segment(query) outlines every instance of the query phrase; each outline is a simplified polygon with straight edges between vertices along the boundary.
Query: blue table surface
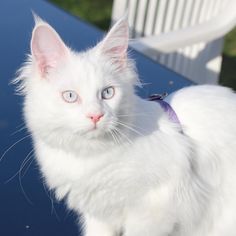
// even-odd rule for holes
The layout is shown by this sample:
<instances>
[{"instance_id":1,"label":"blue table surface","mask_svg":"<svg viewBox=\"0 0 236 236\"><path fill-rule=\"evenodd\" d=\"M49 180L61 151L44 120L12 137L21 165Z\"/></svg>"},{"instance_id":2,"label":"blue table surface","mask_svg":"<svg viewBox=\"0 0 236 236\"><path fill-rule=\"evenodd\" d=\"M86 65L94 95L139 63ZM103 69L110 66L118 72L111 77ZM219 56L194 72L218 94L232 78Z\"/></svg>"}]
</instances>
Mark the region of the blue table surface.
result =
<instances>
[{"instance_id":1,"label":"blue table surface","mask_svg":"<svg viewBox=\"0 0 236 236\"><path fill-rule=\"evenodd\" d=\"M0 157L12 144L16 143L4 156L0 163L0 236L22 236L29 235L33 236L66 235L78 235L79 229L75 222L76 218L75 214L67 210L63 203L57 203L53 197L53 193L49 193L43 184L43 181L33 156L24 166L23 162L32 149L32 143L30 137L23 139L28 133L24 130L15 132L23 126L22 111L22 97L14 95L14 86L8 84L14 77L17 70L23 62L29 52L29 45L32 29L34 24L32 14L32 10L51 24L58 32L67 44L78 51L83 50L94 45L103 37L104 33L93 26L77 18L70 15L49 3L41 0L2 0L0 4L0 54L1 58L0 63ZM138 89L138 94L143 97L147 97L151 93L171 92L183 87L191 84L191 82L170 70L156 63L133 50L132 56L136 61L139 74L142 81L146 84L143 89Z\"/></svg>"}]
</instances>

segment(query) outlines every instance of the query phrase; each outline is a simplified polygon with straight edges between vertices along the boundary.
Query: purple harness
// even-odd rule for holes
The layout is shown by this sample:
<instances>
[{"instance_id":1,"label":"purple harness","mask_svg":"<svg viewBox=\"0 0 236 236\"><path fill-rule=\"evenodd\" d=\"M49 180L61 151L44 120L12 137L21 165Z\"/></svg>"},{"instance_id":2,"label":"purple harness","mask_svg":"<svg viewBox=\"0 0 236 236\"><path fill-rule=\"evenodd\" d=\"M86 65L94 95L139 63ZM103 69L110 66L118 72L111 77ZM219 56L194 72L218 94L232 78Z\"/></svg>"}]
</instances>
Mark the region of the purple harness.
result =
<instances>
[{"instance_id":1,"label":"purple harness","mask_svg":"<svg viewBox=\"0 0 236 236\"><path fill-rule=\"evenodd\" d=\"M174 110L170 105L170 104L163 100L168 94L166 93L162 93L164 94L154 94L150 96L149 95L149 99L150 101L154 101L158 102L163 109L167 114L170 120L174 123L178 124L181 128L181 133L183 133L182 129L181 124L175 111Z\"/></svg>"}]
</instances>

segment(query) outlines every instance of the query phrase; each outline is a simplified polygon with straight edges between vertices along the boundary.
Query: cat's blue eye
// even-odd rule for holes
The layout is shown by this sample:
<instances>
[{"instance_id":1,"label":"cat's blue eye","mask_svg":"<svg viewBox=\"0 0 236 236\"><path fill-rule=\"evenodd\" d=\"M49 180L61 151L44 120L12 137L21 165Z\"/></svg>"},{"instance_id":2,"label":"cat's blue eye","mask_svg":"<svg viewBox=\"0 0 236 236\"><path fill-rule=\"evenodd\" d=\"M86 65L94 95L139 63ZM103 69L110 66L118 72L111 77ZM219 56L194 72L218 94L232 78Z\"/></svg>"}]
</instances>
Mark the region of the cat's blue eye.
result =
<instances>
[{"instance_id":1,"label":"cat's blue eye","mask_svg":"<svg viewBox=\"0 0 236 236\"><path fill-rule=\"evenodd\" d=\"M68 91L63 91L62 94L62 96L64 100L65 101L69 103L73 103L78 101L78 95L75 91L71 90L66 90Z\"/></svg>"},{"instance_id":2,"label":"cat's blue eye","mask_svg":"<svg viewBox=\"0 0 236 236\"><path fill-rule=\"evenodd\" d=\"M108 87L104 89L103 90L101 95L102 99L110 99L115 95L115 91L114 87L110 86L111 87Z\"/></svg>"}]
</instances>

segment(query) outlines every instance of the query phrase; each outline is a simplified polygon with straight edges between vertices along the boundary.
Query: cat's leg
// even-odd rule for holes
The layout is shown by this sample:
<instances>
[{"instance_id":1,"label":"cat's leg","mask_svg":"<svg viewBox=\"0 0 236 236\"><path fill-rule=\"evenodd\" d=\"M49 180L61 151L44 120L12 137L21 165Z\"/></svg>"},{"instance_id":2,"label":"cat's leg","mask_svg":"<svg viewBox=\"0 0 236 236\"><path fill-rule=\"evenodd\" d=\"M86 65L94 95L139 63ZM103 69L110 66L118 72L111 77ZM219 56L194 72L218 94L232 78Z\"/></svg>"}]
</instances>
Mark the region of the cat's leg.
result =
<instances>
[{"instance_id":1,"label":"cat's leg","mask_svg":"<svg viewBox=\"0 0 236 236\"><path fill-rule=\"evenodd\" d=\"M84 236L115 236L115 231L111 226L104 222L102 222L94 218L89 216L85 216L84 219Z\"/></svg>"},{"instance_id":2,"label":"cat's leg","mask_svg":"<svg viewBox=\"0 0 236 236\"><path fill-rule=\"evenodd\" d=\"M137 206L136 204L130 209L129 209L126 215L126 219L124 229L124 236L166 236L173 235L177 221L175 204L173 200L173 197L168 188L164 188L148 193L144 200L139 202Z\"/></svg>"}]
</instances>

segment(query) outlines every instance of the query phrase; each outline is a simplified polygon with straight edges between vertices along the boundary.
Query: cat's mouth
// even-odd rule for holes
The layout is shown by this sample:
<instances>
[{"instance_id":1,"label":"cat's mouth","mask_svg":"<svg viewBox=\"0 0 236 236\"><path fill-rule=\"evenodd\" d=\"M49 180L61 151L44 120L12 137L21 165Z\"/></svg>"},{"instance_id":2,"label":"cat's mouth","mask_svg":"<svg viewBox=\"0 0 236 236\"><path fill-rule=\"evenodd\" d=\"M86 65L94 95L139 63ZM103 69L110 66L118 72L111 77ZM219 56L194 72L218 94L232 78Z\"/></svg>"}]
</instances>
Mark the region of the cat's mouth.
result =
<instances>
[{"instance_id":1,"label":"cat's mouth","mask_svg":"<svg viewBox=\"0 0 236 236\"><path fill-rule=\"evenodd\" d=\"M91 129L91 131L98 129L97 123L96 125L95 123Z\"/></svg>"},{"instance_id":2,"label":"cat's mouth","mask_svg":"<svg viewBox=\"0 0 236 236\"><path fill-rule=\"evenodd\" d=\"M112 130L114 125L112 121L106 120L107 121L102 121L95 123L88 123L81 129L79 126L75 131L74 129L74 134L78 135L78 136L90 139L91 138L98 138L104 136Z\"/></svg>"},{"instance_id":3,"label":"cat's mouth","mask_svg":"<svg viewBox=\"0 0 236 236\"><path fill-rule=\"evenodd\" d=\"M106 134L107 129L108 128L103 125L99 124L94 124L90 125L87 129L77 131L76 133L81 136L84 136L88 138L96 138L96 137L104 135L105 132Z\"/></svg>"}]
</instances>

